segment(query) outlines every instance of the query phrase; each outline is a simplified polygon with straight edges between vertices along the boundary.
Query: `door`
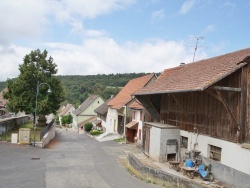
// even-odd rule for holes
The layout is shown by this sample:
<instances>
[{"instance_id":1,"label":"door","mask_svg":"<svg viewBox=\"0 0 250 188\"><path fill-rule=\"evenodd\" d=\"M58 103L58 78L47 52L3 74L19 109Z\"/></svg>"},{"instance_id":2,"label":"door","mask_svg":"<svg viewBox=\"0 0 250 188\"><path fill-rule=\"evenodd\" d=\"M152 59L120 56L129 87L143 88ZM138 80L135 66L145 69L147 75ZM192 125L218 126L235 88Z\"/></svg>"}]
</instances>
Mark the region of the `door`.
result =
<instances>
[{"instance_id":1,"label":"door","mask_svg":"<svg viewBox=\"0 0 250 188\"><path fill-rule=\"evenodd\" d=\"M121 136L124 132L124 116L122 116L118 115L118 132Z\"/></svg>"},{"instance_id":2,"label":"door","mask_svg":"<svg viewBox=\"0 0 250 188\"><path fill-rule=\"evenodd\" d=\"M150 140L150 127L144 126L143 127L143 151L148 154L149 154Z\"/></svg>"}]
</instances>

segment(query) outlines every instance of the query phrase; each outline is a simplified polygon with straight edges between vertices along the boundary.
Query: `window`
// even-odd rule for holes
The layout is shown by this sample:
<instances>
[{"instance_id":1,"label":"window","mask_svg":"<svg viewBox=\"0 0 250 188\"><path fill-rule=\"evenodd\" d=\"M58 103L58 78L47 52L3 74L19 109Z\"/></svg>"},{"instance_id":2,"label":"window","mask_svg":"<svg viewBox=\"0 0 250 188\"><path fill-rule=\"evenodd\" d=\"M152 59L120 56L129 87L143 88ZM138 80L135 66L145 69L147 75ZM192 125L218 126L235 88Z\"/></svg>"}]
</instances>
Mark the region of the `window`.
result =
<instances>
[{"instance_id":1,"label":"window","mask_svg":"<svg viewBox=\"0 0 250 188\"><path fill-rule=\"evenodd\" d=\"M142 111L140 111L140 119L142 122Z\"/></svg>"},{"instance_id":2,"label":"window","mask_svg":"<svg viewBox=\"0 0 250 188\"><path fill-rule=\"evenodd\" d=\"M181 146L182 148L186 148L187 150L188 146L188 138L183 136L181 136Z\"/></svg>"},{"instance_id":3,"label":"window","mask_svg":"<svg viewBox=\"0 0 250 188\"><path fill-rule=\"evenodd\" d=\"M210 147L210 159L212 159L216 161L221 161L221 153L222 149L219 147L211 145L209 145Z\"/></svg>"}]
</instances>

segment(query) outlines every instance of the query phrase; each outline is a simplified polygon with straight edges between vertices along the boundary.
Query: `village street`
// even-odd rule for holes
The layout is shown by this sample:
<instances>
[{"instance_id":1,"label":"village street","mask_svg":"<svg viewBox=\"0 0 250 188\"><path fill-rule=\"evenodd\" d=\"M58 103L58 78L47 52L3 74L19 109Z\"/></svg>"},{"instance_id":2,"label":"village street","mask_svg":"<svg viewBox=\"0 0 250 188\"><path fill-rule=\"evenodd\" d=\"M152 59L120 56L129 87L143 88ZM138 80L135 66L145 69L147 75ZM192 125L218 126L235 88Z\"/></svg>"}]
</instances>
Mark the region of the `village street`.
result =
<instances>
[{"instance_id":1,"label":"village street","mask_svg":"<svg viewBox=\"0 0 250 188\"><path fill-rule=\"evenodd\" d=\"M39 188L43 187L52 188L56 187L65 188L72 187L76 188L78 187L109 188L113 187L117 188L130 187L128 188L151 187L158 187L157 185L146 183L136 178L125 169L118 160L118 157L125 157L128 150L131 150L131 146L119 144L113 141L103 142L99 142L92 138L86 135L81 135L62 129L58 129L55 140L48 149L42 149L31 146L21 146L0 142L0 187L26 187Z\"/></svg>"}]
</instances>

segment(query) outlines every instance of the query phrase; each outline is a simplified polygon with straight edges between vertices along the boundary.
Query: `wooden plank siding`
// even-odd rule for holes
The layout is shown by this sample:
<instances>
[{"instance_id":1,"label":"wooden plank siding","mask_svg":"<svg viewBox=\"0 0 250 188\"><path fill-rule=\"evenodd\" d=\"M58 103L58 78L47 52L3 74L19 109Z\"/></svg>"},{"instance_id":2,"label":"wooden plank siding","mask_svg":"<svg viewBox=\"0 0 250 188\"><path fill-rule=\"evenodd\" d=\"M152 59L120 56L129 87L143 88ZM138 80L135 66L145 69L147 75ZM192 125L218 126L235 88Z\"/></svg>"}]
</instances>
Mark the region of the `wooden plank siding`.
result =
<instances>
[{"instance_id":1,"label":"wooden plank siding","mask_svg":"<svg viewBox=\"0 0 250 188\"><path fill-rule=\"evenodd\" d=\"M250 126L249 117L250 112L249 108L250 106L249 97L250 85L249 66L246 66L226 77L212 86L219 86L235 88L231 90L220 90L221 97L222 97L228 107L228 110L214 89L208 88L209 92L204 91L177 93L167 93L161 95L160 117L162 122L171 125L177 126L186 131L193 132L195 126L198 129L199 133L226 140L234 142L249 142L249 130ZM240 133L239 131L235 121L240 125ZM156 95L151 95L151 101L155 96ZM242 88L241 92L236 88ZM232 118L235 117L235 120Z\"/></svg>"}]
</instances>

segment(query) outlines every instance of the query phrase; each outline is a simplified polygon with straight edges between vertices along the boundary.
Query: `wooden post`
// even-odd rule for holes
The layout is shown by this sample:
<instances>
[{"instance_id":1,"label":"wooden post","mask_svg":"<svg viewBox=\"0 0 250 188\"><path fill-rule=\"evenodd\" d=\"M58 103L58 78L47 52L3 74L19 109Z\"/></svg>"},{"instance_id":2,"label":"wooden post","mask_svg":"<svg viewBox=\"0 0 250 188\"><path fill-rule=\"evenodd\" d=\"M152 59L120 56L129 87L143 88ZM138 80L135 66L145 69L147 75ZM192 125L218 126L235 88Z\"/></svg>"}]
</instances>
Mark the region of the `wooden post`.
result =
<instances>
[{"instance_id":1,"label":"wooden post","mask_svg":"<svg viewBox=\"0 0 250 188\"><path fill-rule=\"evenodd\" d=\"M242 68L241 81L241 99L240 116L240 139L243 144L246 140L246 132L245 134L246 129L247 107L247 66L245 66Z\"/></svg>"}]
</instances>

